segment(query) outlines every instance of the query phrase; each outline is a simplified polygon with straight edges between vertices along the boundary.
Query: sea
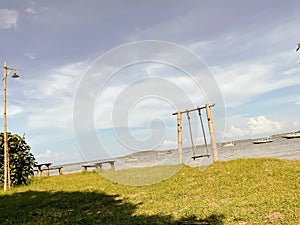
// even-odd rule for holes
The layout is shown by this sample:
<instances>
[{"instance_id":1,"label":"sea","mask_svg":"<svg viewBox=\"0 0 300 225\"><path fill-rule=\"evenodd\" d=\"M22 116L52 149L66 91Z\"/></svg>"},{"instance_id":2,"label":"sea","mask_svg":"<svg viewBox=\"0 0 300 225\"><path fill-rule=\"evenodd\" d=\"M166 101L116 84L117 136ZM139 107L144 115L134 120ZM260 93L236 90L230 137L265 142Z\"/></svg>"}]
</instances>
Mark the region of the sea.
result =
<instances>
[{"instance_id":1,"label":"sea","mask_svg":"<svg viewBox=\"0 0 300 225\"><path fill-rule=\"evenodd\" d=\"M284 138L280 135L273 135L271 138L273 142L261 144L253 144L254 139L246 139L234 141L234 146L223 147L221 143L217 144L218 156L218 161L225 161L243 158L274 158L286 160L300 160L300 138L288 139ZM174 165L178 164L178 153L177 149L171 149L169 150L161 150L141 151L126 156L109 159L101 159L88 162L83 162L63 165L63 174L78 172L82 171L82 164L101 162L109 160L115 160L115 169L118 170L133 168L147 167L163 165ZM183 148L183 158L184 164L191 166L200 166L198 167L206 166L213 163L213 158L211 146L199 145L201 146L196 146L194 150L191 147ZM202 157L194 159L191 157L194 155L209 155L209 157ZM103 164L103 169L110 169L110 164ZM56 175L57 171L51 171L51 175ZM94 168L90 168L92 171Z\"/></svg>"}]
</instances>

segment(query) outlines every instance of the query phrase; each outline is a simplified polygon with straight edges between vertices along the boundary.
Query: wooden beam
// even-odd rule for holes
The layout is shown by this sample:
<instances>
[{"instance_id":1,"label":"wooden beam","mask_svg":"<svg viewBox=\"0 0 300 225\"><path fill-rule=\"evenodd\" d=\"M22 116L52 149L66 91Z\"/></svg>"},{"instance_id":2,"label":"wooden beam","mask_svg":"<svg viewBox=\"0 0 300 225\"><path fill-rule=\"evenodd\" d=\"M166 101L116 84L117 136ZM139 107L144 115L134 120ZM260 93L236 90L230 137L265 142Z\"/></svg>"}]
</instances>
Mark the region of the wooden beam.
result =
<instances>
[{"instance_id":1,"label":"wooden beam","mask_svg":"<svg viewBox=\"0 0 300 225\"><path fill-rule=\"evenodd\" d=\"M181 113L179 113L181 112L177 113L177 122L178 138L178 152L179 164L182 164L183 162L182 144L182 126L181 117Z\"/></svg>"},{"instance_id":2,"label":"wooden beam","mask_svg":"<svg viewBox=\"0 0 300 225\"><path fill-rule=\"evenodd\" d=\"M207 117L209 130L210 134L211 142L213 157L214 162L217 162L218 160L218 154L217 149L215 136L213 126L212 114L210 109L210 105L206 104L205 108L206 108Z\"/></svg>"},{"instance_id":3,"label":"wooden beam","mask_svg":"<svg viewBox=\"0 0 300 225\"><path fill-rule=\"evenodd\" d=\"M182 111L180 111L172 113L172 115L175 115L179 113L183 114L181 113L186 113L194 111L201 109L202 109L206 108L206 104L205 106L199 106L193 109L189 109ZM209 105L209 107L214 107L215 105L216 104L213 104Z\"/></svg>"}]
</instances>

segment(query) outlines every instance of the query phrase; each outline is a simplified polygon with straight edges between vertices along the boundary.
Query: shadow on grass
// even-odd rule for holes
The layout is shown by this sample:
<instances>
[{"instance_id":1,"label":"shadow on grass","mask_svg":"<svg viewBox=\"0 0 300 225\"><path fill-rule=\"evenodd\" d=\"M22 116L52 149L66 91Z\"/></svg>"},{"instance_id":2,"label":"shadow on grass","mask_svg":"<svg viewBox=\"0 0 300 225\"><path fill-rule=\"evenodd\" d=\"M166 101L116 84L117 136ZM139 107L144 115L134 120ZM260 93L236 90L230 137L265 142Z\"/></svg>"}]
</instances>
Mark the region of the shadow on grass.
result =
<instances>
[{"instance_id":1,"label":"shadow on grass","mask_svg":"<svg viewBox=\"0 0 300 225\"><path fill-rule=\"evenodd\" d=\"M134 213L139 204L133 204L122 198L118 195L108 195L104 193L92 192L45 192L29 191L26 192L0 196L0 224L105 224L118 224L127 225L138 224L206 224L219 225L223 224L224 215L212 215L206 218L195 221L195 218L184 218L179 221L174 220L171 215L138 215Z\"/></svg>"}]
</instances>

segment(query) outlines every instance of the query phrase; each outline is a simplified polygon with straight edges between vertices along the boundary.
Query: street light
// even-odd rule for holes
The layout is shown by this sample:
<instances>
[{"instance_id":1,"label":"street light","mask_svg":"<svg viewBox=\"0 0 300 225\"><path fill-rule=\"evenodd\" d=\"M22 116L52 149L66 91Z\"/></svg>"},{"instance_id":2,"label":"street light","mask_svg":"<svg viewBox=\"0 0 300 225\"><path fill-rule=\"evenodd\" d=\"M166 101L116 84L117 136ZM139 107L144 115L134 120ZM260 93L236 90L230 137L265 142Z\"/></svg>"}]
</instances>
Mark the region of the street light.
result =
<instances>
[{"instance_id":1,"label":"street light","mask_svg":"<svg viewBox=\"0 0 300 225\"><path fill-rule=\"evenodd\" d=\"M7 130L6 109L6 79L9 74L9 72L13 71L14 73L12 76L12 78L17 78L20 76L15 73L19 70L17 70L12 68L8 68L6 62L4 62L4 67L3 65L4 73L3 81L4 93L4 191L8 190L6 189L10 190L11 186L10 177L9 155L8 145Z\"/></svg>"}]
</instances>

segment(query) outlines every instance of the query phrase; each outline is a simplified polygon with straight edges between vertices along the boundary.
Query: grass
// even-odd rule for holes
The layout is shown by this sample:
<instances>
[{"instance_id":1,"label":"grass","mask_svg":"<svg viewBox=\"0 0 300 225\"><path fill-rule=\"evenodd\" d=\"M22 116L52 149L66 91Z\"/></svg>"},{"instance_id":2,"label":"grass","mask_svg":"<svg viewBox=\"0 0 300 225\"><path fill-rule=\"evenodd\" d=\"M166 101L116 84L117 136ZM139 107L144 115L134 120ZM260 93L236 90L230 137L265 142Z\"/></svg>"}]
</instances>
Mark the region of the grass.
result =
<instances>
[{"instance_id":1,"label":"grass","mask_svg":"<svg viewBox=\"0 0 300 225\"><path fill-rule=\"evenodd\" d=\"M12 191L5 193L0 190L0 224L151 224L269 224L300 224L299 217L300 209L299 186L300 162L271 159L241 159L231 161L216 163L203 170L185 166L179 169L177 173L166 180L151 185L139 186L130 186L118 183L127 183L139 185L142 177L147 174L147 179L153 183L157 178L162 179L157 173L165 171L172 171L173 167L145 168L111 172L102 173L114 181L109 180L95 172L80 173L49 177L40 179L36 178L32 180L30 184L26 186L15 187ZM138 183L130 183L133 177L137 177ZM154 179L150 178L152 173ZM165 176L170 175L166 172Z\"/></svg>"},{"instance_id":2,"label":"grass","mask_svg":"<svg viewBox=\"0 0 300 225\"><path fill-rule=\"evenodd\" d=\"M105 170L107 171L100 171L100 174L104 177L116 183L117 183L134 186L138 186L149 185L154 184L160 182L169 178L180 170L183 166L184 165L167 165L165 166L156 166L144 168L136 168L117 171Z\"/></svg>"}]
</instances>

